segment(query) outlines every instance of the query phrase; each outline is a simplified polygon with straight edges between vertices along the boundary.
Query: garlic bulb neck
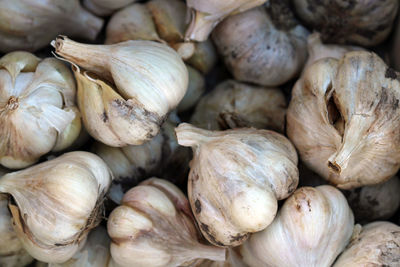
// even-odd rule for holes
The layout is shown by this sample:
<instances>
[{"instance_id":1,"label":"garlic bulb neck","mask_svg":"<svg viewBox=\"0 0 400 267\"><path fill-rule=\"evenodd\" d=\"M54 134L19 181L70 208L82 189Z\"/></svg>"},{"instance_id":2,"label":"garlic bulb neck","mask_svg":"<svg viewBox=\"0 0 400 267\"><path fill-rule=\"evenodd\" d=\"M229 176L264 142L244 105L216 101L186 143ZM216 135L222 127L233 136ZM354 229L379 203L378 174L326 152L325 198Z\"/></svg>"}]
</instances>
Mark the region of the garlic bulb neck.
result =
<instances>
[{"instance_id":1,"label":"garlic bulb neck","mask_svg":"<svg viewBox=\"0 0 400 267\"><path fill-rule=\"evenodd\" d=\"M181 123L175 130L178 141L179 139L179 144L183 146L193 147L194 148L198 146L211 140L214 135L218 135L218 133L213 134L215 133L193 126L188 123Z\"/></svg>"}]
</instances>

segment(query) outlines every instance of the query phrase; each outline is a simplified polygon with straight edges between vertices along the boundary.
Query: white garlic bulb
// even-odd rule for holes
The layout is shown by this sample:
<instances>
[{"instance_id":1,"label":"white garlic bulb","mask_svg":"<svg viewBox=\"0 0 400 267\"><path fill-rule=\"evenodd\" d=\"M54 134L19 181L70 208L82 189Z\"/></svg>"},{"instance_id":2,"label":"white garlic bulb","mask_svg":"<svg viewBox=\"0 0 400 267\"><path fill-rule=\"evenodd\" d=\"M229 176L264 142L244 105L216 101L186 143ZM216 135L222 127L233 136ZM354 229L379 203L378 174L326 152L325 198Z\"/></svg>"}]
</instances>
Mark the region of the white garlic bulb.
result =
<instances>
[{"instance_id":1,"label":"white garlic bulb","mask_svg":"<svg viewBox=\"0 0 400 267\"><path fill-rule=\"evenodd\" d=\"M210 130L219 130L230 129L241 127L253 127L263 129L268 129L283 133L285 122L286 106L286 101L284 95L279 89L262 87L249 85L232 80L228 80L221 83L214 89L200 100L196 107L196 109L191 118L190 122L198 127Z\"/></svg>"},{"instance_id":2,"label":"white garlic bulb","mask_svg":"<svg viewBox=\"0 0 400 267\"><path fill-rule=\"evenodd\" d=\"M400 258L400 227L390 222L381 221L379 222L373 222L362 227L361 232L353 237L351 242L343 253L342 253L333 266L338 267L385 266L399 266Z\"/></svg>"},{"instance_id":3,"label":"white garlic bulb","mask_svg":"<svg viewBox=\"0 0 400 267\"><path fill-rule=\"evenodd\" d=\"M76 90L73 76L67 67L61 62L52 58L40 59L28 52L12 52L7 54L0 59L0 122L2 126L0 132L0 164L8 168L24 168L34 163L43 155L53 150L61 150L71 145L78 136L81 128L81 123L75 101Z\"/></svg>"},{"instance_id":4,"label":"white garlic bulb","mask_svg":"<svg viewBox=\"0 0 400 267\"><path fill-rule=\"evenodd\" d=\"M330 267L338 255L344 250L352 235L354 226L354 218L345 198L340 191L331 186L324 185L315 188L309 187L303 187L295 191L291 197L286 200L273 223L261 232L253 234L245 244L240 249L245 263L252 267L267 266L279 266L284 267L295 266L320 267Z\"/></svg>"},{"instance_id":5,"label":"white garlic bulb","mask_svg":"<svg viewBox=\"0 0 400 267\"><path fill-rule=\"evenodd\" d=\"M7 174L0 179L0 192L9 194L15 202L10 202L9 207L12 214L14 229L23 246L36 260L52 263L61 263L68 260L83 246L89 231L98 225L102 210L102 203L105 195L111 183L111 175L107 166L99 157L91 153L78 151L67 153L57 158L20 171Z\"/></svg>"},{"instance_id":6,"label":"white garlic bulb","mask_svg":"<svg viewBox=\"0 0 400 267\"><path fill-rule=\"evenodd\" d=\"M174 109L179 103L186 92L188 83L188 75L186 67L176 52L166 45L150 41L128 41L112 45L88 45L75 42L65 37L59 37L52 44L56 49L56 53L72 63L96 74L91 76L74 65L73 69L78 85L78 104L84 124L90 135L99 141L110 146L119 147L129 145L139 145L149 140L158 134L161 125L166 118L167 113Z\"/></svg>"},{"instance_id":7,"label":"white garlic bulb","mask_svg":"<svg viewBox=\"0 0 400 267\"><path fill-rule=\"evenodd\" d=\"M188 201L182 192L175 186L167 181L156 178L151 178L128 191L123 197L122 205L113 210L108 219L108 232L112 240L111 247L111 254L114 262L120 266L133 266L137 267L162 266L168 267L179 266L188 266L199 259L225 260L225 249L205 245L200 243L196 227L190 209Z\"/></svg>"},{"instance_id":8,"label":"white garlic bulb","mask_svg":"<svg viewBox=\"0 0 400 267\"><path fill-rule=\"evenodd\" d=\"M292 92L292 97L287 113L287 135L296 147L303 162L312 170L316 172L325 179L343 189L349 189L365 185L371 185L381 183L393 176L400 167L400 129L397 125L400 119L400 110L399 106L400 90L399 74L389 68L376 54L362 51L348 53L339 60L331 58L322 59L307 68L301 79L297 81Z\"/></svg>"},{"instance_id":9,"label":"white garlic bulb","mask_svg":"<svg viewBox=\"0 0 400 267\"><path fill-rule=\"evenodd\" d=\"M283 135L270 131L251 128L245 128L223 131L210 131L198 128L186 123L182 123L175 129L178 143L183 146L192 147L194 155L190 168L188 187L189 200L196 219L203 234L210 243L220 246L237 246L244 242L251 233L263 230L271 223L276 214L278 206L277 201L286 198L296 189L298 182L297 155L294 147Z\"/></svg>"},{"instance_id":10,"label":"white garlic bulb","mask_svg":"<svg viewBox=\"0 0 400 267\"><path fill-rule=\"evenodd\" d=\"M137 0L83 0L83 5L89 10L95 14L101 16L106 16L111 14L117 10L122 8L136 1Z\"/></svg>"}]
</instances>

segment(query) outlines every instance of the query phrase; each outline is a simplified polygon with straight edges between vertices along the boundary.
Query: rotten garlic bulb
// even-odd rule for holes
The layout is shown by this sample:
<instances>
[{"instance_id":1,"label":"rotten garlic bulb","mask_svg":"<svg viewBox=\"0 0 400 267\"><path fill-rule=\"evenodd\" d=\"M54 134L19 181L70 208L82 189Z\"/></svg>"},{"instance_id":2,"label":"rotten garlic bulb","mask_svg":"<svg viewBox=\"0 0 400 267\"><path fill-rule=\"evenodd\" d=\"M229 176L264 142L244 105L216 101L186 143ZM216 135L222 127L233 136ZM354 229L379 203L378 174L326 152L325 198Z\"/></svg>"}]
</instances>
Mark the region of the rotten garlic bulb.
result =
<instances>
[{"instance_id":1,"label":"rotten garlic bulb","mask_svg":"<svg viewBox=\"0 0 400 267\"><path fill-rule=\"evenodd\" d=\"M349 189L361 186L377 184L386 181L396 173L400 166L400 129L397 125L400 120L400 110L399 106L400 88L399 75L385 64L375 53L361 51L347 53L339 60L331 58L322 59L307 68L301 79L297 81L292 92L292 98L287 111L287 135L296 147L303 162L312 170L331 183L343 189Z\"/></svg>"},{"instance_id":2,"label":"rotten garlic bulb","mask_svg":"<svg viewBox=\"0 0 400 267\"><path fill-rule=\"evenodd\" d=\"M68 147L77 139L81 130L81 121L75 101L76 89L74 79L69 69L61 62L53 58L40 59L28 52L12 52L7 54L0 59L0 122L2 126L0 132L0 164L8 168L18 169L26 167L34 163L43 155L51 151L59 151Z\"/></svg>"},{"instance_id":3,"label":"rotten garlic bulb","mask_svg":"<svg viewBox=\"0 0 400 267\"><path fill-rule=\"evenodd\" d=\"M186 93L188 82L188 72L183 62L176 52L166 45L150 41L128 41L112 45L89 45L75 42L65 37L59 37L51 43L56 49L56 53L73 64L73 69L78 85L77 99L83 122L89 134L97 140L110 146L119 147L130 145L140 145L157 135L163 122L167 119L167 114L177 106Z\"/></svg>"},{"instance_id":4,"label":"rotten garlic bulb","mask_svg":"<svg viewBox=\"0 0 400 267\"><path fill-rule=\"evenodd\" d=\"M266 86L277 86L286 82L297 75L303 67L307 56L306 49L308 31L296 21L288 6L287 1L277 0L270 0L268 5L264 7L255 8L240 14L232 16L226 19L217 26L213 32L212 36L218 51L222 56L225 64L236 80L241 81L254 83Z\"/></svg>"},{"instance_id":5,"label":"rotten garlic bulb","mask_svg":"<svg viewBox=\"0 0 400 267\"><path fill-rule=\"evenodd\" d=\"M191 163L188 184L188 195L191 206L201 231L207 240L216 246L237 246L244 242L251 233L263 230L271 223L276 214L278 206L277 201L286 198L296 189L298 182L297 155L294 147L283 135L270 131L251 128L244 128L222 131L210 131L198 128L186 123L182 123L175 129L178 143L183 146L192 147L194 155Z\"/></svg>"},{"instance_id":6,"label":"rotten garlic bulb","mask_svg":"<svg viewBox=\"0 0 400 267\"><path fill-rule=\"evenodd\" d=\"M35 51L48 45L51 40L61 33L84 39L94 40L101 29L103 25L103 20L86 11L80 4L80 0L43 0L17 0L13 1L0 1L0 52L7 52L19 50Z\"/></svg>"},{"instance_id":7,"label":"rotten garlic bulb","mask_svg":"<svg viewBox=\"0 0 400 267\"><path fill-rule=\"evenodd\" d=\"M112 241L110 249L113 261L119 266L152 267L158 267L189 266L199 260L206 259L221 261L225 259L225 249L207 245L201 243L189 205L188 201L184 195L178 188L168 181L156 178L151 178L130 190L124 195L121 206L113 210L109 217L107 228Z\"/></svg>"},{"instance_id":8,"label":"rotten garlic bulb","mask_svg":"<svg viewBox=\"0 0 400 267\"><path fill-rule=\"evenodd\" d=\"M106 16L111 14L115 11L124 7L136 1L137 0L83 0L83 5L90 11L97 15L102 16Z\"/></svg>"},{"instance_id":9,"label":"rotten garlic bulb","mask_svg":"<svg viewBox=\"0 0 400 267\"><path fill-rule=\"evenodd\" d=\"M340 256L332 267L383 266L399 266L400 258L400 227L390 222L381 221L379 222L374 222L363 226L359 234L358 234L353 237L351 242L346 249Z\"/></svg>"},{"instance_id":10,"label":"rotten garlic bulb","mask_svg":"<svg viewBox=\"0 0 400 267\"><path fill-rule=\"evenodd\" d=\"M14 229L23 246L31 256L38 260L51 263L62 263L68 260L84 245L88 232L99 224L103 208L103 199L111 183L111 175L107 166L99 157L91 153L78 151L65 154L57 158L20 171L7 174L0 178L0 192L9 194L13 200L8 204L12 215Z\"/></svg>"},{"instance_id":11,"label":"rotten garlic bulb","mask_svg":"<svg viewBox=\"0 0 400 267\"><path fill-rule=\"evenodd\" d=\"M278 266L287 267L292 266L323 267L330 267L336 258L345 248L352 236L354 225L354 219L353 214L345 198L340 191L331 186L323 185L315 188L311 187L303 187L295 191L291 197L287 199L273 222L264 230L258 233L253 234L245 244L240 249L240 251L245 263L251 267L268 266Z\"/></svg>"},{"instance_id":12,"label":"rotten garlic bulb","mask_svg":"<svg viewBox=\"0 0 400 267\"><path fill-rule=\"evenodd\" d=\"M283 133L284 128L286 109L286 101L284 95L279 89L273 88L267 88L240 83L233 80L228 80L219 84L208 94L201 98L191 118L190 122L198 127L210 130L222 130L243 127L253 127L261 129L268 129Z\"/></svg>"},{"instance_id":13,"label":"rotten garlic bulb","mask_svg":"<svg viewBox=\"0 0 400 267\"><path fill-rule=\"evenodd\" d=\"M321 33L323 40L336 43L352 43L364 46L374 46L384 41L391 31L393 22L396 16L399 5L399 0L388 0L376 1L372 0L360 1L324 0L320 1L310 0L293 0L294 7L297 14L304 22L317 31Z\"/></svg>"}]
</instances>

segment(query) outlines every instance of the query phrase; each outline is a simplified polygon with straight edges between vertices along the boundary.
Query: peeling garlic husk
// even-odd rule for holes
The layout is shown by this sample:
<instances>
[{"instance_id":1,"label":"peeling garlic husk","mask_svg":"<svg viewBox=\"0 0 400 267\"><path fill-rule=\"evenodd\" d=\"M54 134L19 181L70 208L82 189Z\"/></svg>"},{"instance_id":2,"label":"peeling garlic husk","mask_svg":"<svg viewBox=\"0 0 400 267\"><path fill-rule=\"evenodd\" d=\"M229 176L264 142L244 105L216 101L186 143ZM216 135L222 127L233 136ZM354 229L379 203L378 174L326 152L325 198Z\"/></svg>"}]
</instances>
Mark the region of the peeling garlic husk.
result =
<instances>
[{"instance_id":1,"label":"peeling garlic husk","mask_svg":"<svg viewBox=\"0 0 400 267\"><path fill-rule=\"evenodd\" d=\"M357 235L354 236L351 242L346 249L340 256L332 267L343 267L366 266L398 266L400 258L400 227L397 225L390 222L380 221L368 224L362 227L361 232Z\"/></svg>"},{"instance_id":2,"label":"peeling garlic husk","mask_svg":"<svg viewBox=\"0 0 400 267\"><path fill-rule=\"evenodd\" d=\"M190 122L198 127L210 130L221 130L245 127L252 127L262 129L270 129L281 133L284 131L286 108L286 101L284 95L279 89L262 87L249 85L232 80L228 80L221 83L213 90L208 94L201 98L191 118Z\"/></svg>"},{"instance_id":3,"label":"peeling garlic husk","mask_svg":"<svg viewBox=\"0 0 400 267\"><path fill-rule=\"evenodd\" d=\"M76 90L74 78L68 68L61 62L52 58L40 59L28 52L12 52L7 54L0 59L0 122L2 126L0 133L0 164L8 168L18 169L26 167L34 163L43 155L53 150L59 151L71 145L79 135L81 123L75 101Z\"/></svg>"},{"instance_id":4,"label":"peeling garlic husk","mask_svg":"<svg viewBox=\"0 0 400 267\"><path fill-rule=\"evenodd\" d=\"M179 112L183 112L188 110L194 107L205 91L205 81L204 77L200 72L193 68L187 65L186 65L188 72L189 82L187 91L184 97L177 107L177 111Z\"/></svg>"},{"instance_id":5,"label":"peeling garlic husk","mask_svg":"<svg viewBox=\"0 0 400 267\"><path fill-rule=\"evenodd\" d=\"M354 225L354 219L353 214L345 198L340 191L331 186L323 185L315 188L309 187L302 187L295 191L291 197L286 200L274 221L264 230L258 233L253 234L245 244L239 249L244 260L250 267L267 266L307 266L312 267L331 266L335 259L345 248L352 236Z\"/></svg>"},{"instance_id":6,"label":"peeling garlic husk","mask_svg":"<svg viewBox=\"0 0 400 267\"><path fill-rule=\"evenodd\" d=\"M225 249L220 248L200 243L196 227L190 209L188 201L182 192L170 182L156 178L151 178L128 191L123 197L122 205L113 210L108 219L108 233L112 240L110 249L113 261L120 266L134 266L138 267L145 266L189 266L200 259L225 260Z\"/></svg>"},{"instance_id":7,"label":"peeling garlic husk","mask_svg":"<svg viewBox=\"0 0 400 267\"><path fill-rule=\"evenodd\" d=\"M398 0L390 0L376 1L372 0L360 1L324 0L320 1L310 0L294 0L293 2L296 13L303 21L315 30L321 33L323 40L336 43L351 43L366 46L372 46L377 45L385 40L391 31L393 22L396 16L399 5Z\"/></svg>"},{"instance_id":8,"label":"peeling garlic husk","mask_svg":"<svg viewBox=\"0 0 400 267\"><path fill-rule=\"evenodd\" d=\"M99 224L102 211L103 199L111 183L112 176L106 164L97 156L91 153L78 151L65 154L57 158L20 171L7 174L0 178L0 192L9 194L13 200L8 204L12 215L14 229L23 246L31 256L38 260L51 263L62 263L68 260L84 245L88 232Z\"/></svg>"},{"instance_id":9,"label":"peeling garlic husk","mask_svg":"<svg viewBox=\"0 0 400 267\"><path fill-rule=\"evenodd\" d=\"M50 41L60 33L66 34L74 37L92 40L94 40L101 29L103 25L103 20L95 16L81 7L79 0L71 0L67 1L63 0L47 0L43 1L39 0L26 0L22 1L2 1L0 4L0 52L9 52L18 50L35 51L48 45Z\"/></svg>"},{"instance_id":10,"label":"peeling garlic husk","mask_svg":"<svg viewBox=\"0 0 400 267\"><path fill-rule=\"evenodd\" d=\"M399 51L400 45L400 16L398 16L394 32L394 38L393 40L391 53L392 61L393 64L395 69L398 71L400 71L400 55Z\"/></svg>"},{"instance_id":11,"label":"peeling garlic husk","mask_svg":"<svg viewBox=\"0 0 400 267\"><path fill-rule=\"evenodd\" d=\"M400 109L398 103L400 96L400 89L399 74L387 66L378 56L373 53L358 51L348 53L339 60L331 58L326 58L318 61L309 67L295 85L292 92L292 97L287 113L287 135L296 147L302 160L307 166L329 182L343 189L349 189L367 185L373 185L386 181L396 173L400 166L400 129L397 125L400 120Z\"/></svg>"},{"instance_id":12,"label":"peeling garlic husk","mask_svg":"<svg viewBox=\"0 0 400 267\"><path fill-rule=\"evenodd\" d=\"M237 15L229 17L219 24L213 32L212 36L218 51L223 57L225 64L236 80L245 82L249 82L265 86L277 86L283 84L298 74L302 68L307 57L306 50L308 31L296 21L287 4L286 1L270 0L266 7L258 7Z\"/></svg>"},{"instance_id":13,"label":"peeling garlic husk","mask_svg":"<svg viewBox=\"0 0 400 267\"><path fill-rule=\"evenodd\" d=\"M110 15L117 10L129 5L130 4L136 1L137 0L83 0L83 5L90 11L99 16L106 16Z\"/></svg>"},{"instance_id":14,"label":"peeling garlic husk","mask_svg":"<svg viewBox=\"0 0 400 267\"><path fill-rule=\"evenodd\" d=\"M157 135L169 112L177 106L186 92L188 83L188 74L187 69L177 53L166 45L150 41L128 41L112 45L89 45L75 42L65 37L58 37L52 44L56 49L56 53L73 64L73 69L78 86L78 94L77 99L83 122L89 134L97 140L110 146L119 147L130 145L140 145ZM94 75L80 69L77 65L88 71L95 73Z\"/></svg>"},{"instance_id":15,"label":"peeling garlic husk","mask_svg":"<svg viewBox=\"0 0 400 267\"><path fill-rule=\"evenodd\" d=\"M186 123L182 123L175 129L178 142L182 146L192 147L194 155L190 167L188 186L188 192L189 200L197 222L203 234L208 241L217 246L237 246L244 242L251 233L263 230L271 223L276 214L278 205L277 200L285 199L296 189L298 182L297 155L294 147L283 135L270 131L251 128L245 128L223 131L210 131L198 128Z\"/></svg>"}]
</instances>

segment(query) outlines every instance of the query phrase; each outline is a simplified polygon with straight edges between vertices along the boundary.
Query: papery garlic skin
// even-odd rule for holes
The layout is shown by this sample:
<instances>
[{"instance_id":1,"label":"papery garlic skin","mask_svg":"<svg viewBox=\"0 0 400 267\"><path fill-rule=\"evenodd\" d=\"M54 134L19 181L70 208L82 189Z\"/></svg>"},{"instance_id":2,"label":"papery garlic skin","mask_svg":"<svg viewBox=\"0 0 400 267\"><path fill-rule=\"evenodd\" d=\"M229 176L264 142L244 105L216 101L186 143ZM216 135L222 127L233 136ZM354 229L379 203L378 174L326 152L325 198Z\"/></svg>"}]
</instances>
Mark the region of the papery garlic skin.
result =
<instances>
[{"instance_id":1,"label":"papery garlic skin","mask_svg":"<svg viewBox=\"0 0 400 267\"><path fill-rule=\"evenodd\" d=\"M216 88L202 98L197 105L195 111L192 116L190 122L198 127L210 130L220 130L237 128L242 127L252 127L262 129L268 129L283 133L285 122L286 106L286 101L284 95L279 89L254 86L237 82L233 80L227 80L217 85Z\"/></svg>"},{"instance_id":2,"label":"papery garlic skin","mask_svg":"<svg viewBox=\"0 0 400 267\"><path fill-rule=\"evenodd\" d=\"M188 185L188 197L197 222L203 234L208 241L217 246L237 246L244 242L251 233L263 230L271 223L277 213L277 200L286 198L296 189L298 182L297 157L295 149L288 139L281 135L272 131L247 128L223 131L209 131L198 128L186 123L182 123L175 129L179 145L193 148L194 157L190 165L190 171Z\"/></svg>"},{"instance_id":3,"label":"papery garlic skin","mask_svg":"<svg viewBox=\"0 0 400 267\"><path fill-rule=\"evenodd\" d=\"M7 174L0 179L0 192L11 195L16 204L10 203L9 207L12 214L14 229L24 248L37 260L52 263L61 263L68 260L84 245L88 232L93 228L97 226L100 220L103 199L111 183L112 176L106 164L97 156L91 153L78 151L65 154L57 158L20 171Z\"/></svg>"},{"instance_id":4,"label":"papery garlic skin","mask_svg":"<svg viewBox=\"0 0 400 267\"><path fill-rule=\"evenodd\" d=\"M107 228L112 241L110 249L113 261L120 266L134 266L138 267L151 266L187 266L198 259L224 260L226 250L208 245L204 245L199 242L197 230L193 220L188 201L182 192L175 186L167 181L156 178L151 178L130 190L124 195L121 206L117 207L109 216Z\"/></svg>"},{"instance_id":5,"label":"papery garlic skin","mask_svg":"<svg viewBox=\"0 0 400 267\"><path fill-rule=\"evenodd\" d=\"M235 247L237 248L227 248L227 256L225 261L217 261L205 260L198 265L198 267L249 267L242 261L242 257L240 254L239 247Z\"/></svg>"},{"instance_id":6,"label":"papery garlic skin","mask_svg":"<svg viewBox=\"0 0 400 267\"><path fill-rule=\"evenodd\" d=\"M28 52L11 52L0 58L0 122L2 126L0 130L0 164L8 168L24 168L34 163L43 155L54 149L59 151L71 145L79 134L70 130L74 127L80 131L80 123L79 112L76 108L75 98L76 90L74 79L68 68L61 62L52 58L40 59Z\"/></svg>"},{"instance_id":7,"label":"papery garlic skin","mask_svg":"<svg viewBox=\"0 0 400 267\"><path fill-rule=\"evenodd\" d=\"M287 199L272 224L262 231L258 233L253 234L245 244L239 249L244 260L250 267L267 266L307 266L312 267L331 266L338 255L343 251L350 240L353 232L354 222L353 214L347 203L345 198L340 191L333 187L324 185L315 188L309 187L302 187L295 191L291 197Z\"/></svg>"},{"instance_id":8,"label":"papery garlic skin","mask_svg":"<svg viewBox=\"0 0 400 267\"><path fill-rule=\"evenodd\" d=\"M400 96L400 85L398 73L388 67L378 56L373 53L359 51L345 54L340 60L329 58L323 59L308 67L302 77L295 85L292 92L292 97L287 113L287 135L296 147L303 162L311 169L325 179L343 189L349 189L365 185L377 184L385 181L394 175L400 167L400 130L398 126L400 119L400 110L398 103Z\"/></svg>"},{"instance_id":9,"label":"papery garlic skin","mask_svg":"<svg viewBox=\"0 0 400 267\"><path fill-rule=\"evenodd\" d=\"M333 266L336 267L373 266L398 266L400 258L400 227L397 225L390 222L381 221L379 222L374 222L363 226L360 233L354 237L344 252L342 253Z\"/></svg>"},{"instance_id":10,"label":"papery garlic skin","mask_svg":"<svg viewBox=\"0 0 400 267\"><path fill-rule=\"evenodd\" d=\"M115 11L124 7L136 1L137 0L83 0L83 5L90 11L97 15L102 16L106 16L111 14Z\"/></svg>"},{"instance_id":11,"label":"papery garlic skin","mask_svg":"<svg viewBox=\"0 0 400 267\"><path fill-rule=\"evenodd\" d=\"M296 13L303 21L315 30L321 33L323 40L336 43L350 43L365 46L372 46L377 45L385 40L391 31L393 22L396 16L399 5L398 0L389 0L377 1L371 0L357 1L325 0L320 1L312 0L294 0L293 2Z\"/></svg>"}]
</instances>

